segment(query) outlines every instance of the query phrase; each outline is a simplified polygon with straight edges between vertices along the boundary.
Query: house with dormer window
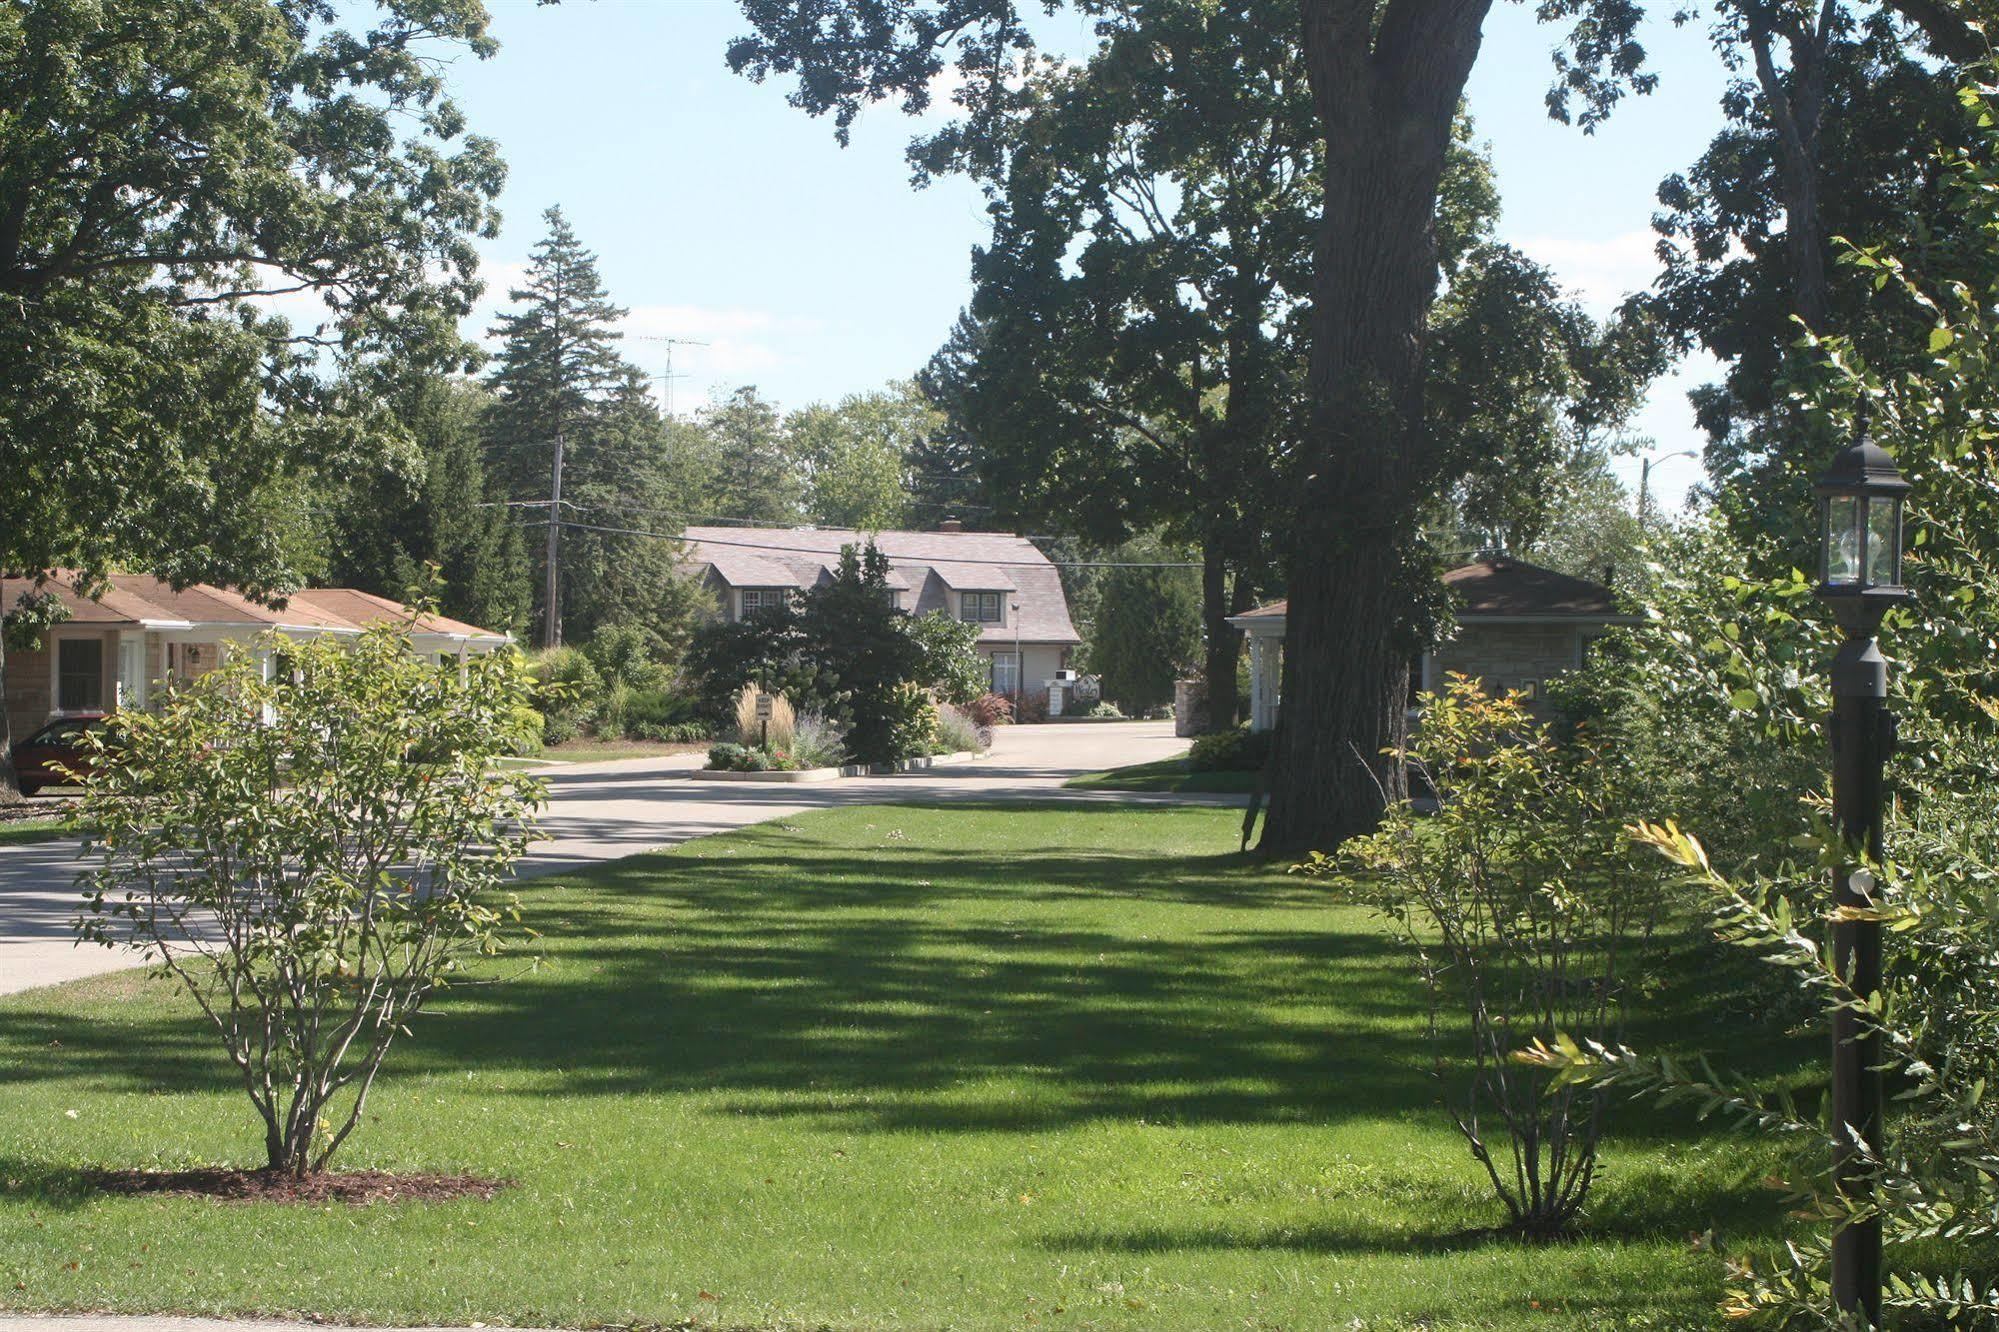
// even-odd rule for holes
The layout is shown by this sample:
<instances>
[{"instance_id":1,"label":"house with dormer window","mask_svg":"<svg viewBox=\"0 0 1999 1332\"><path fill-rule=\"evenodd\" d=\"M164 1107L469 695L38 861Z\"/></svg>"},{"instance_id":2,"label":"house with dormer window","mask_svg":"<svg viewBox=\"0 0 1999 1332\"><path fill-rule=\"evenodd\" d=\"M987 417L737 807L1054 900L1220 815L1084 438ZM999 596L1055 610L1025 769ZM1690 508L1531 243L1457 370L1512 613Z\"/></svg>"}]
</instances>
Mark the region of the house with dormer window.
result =
<instances>
[{"instance_id":1,"label":"house with dormer window","mask_svg":"<svg viewBox=\"0 0 1999 1332\"><path fill-rule=\"evenodd\" d=\"M974 532L948 521L935 531L863 531L835 528L686 527L681 534L689 565L711 592L722 616L737 620L831 580L843 548L872 540L890 562L889 593L894 607L915 615L943 612L980 628L977 650L987 659L993 691L1018 697L1044 695L1081 641L1072 623L1058 570L1028 539L1008 533Z\"/></svg>"}]
</instances>

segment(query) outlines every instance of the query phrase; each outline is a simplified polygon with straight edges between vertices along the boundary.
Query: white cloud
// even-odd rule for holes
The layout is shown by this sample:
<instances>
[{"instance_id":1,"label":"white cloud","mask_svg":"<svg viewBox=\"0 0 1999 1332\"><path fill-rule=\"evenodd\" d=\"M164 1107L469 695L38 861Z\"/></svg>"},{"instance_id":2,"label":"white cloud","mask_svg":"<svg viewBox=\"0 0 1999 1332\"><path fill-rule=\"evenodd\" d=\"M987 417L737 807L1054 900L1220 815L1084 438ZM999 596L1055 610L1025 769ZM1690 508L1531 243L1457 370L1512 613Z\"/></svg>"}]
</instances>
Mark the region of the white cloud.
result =
<instances>
[{"instance_id":1,"label":"white cloud","mask_svg":"<svg viewBox=\"0 0 1999 1332\"><path fill-rule=\"evenodd\" d=\"M655 376L665 375L668 363L667 338L684 339L672 347L672 403L677 414L685 415L704 403L718 401L738 386L752 383L802 359L801 344L837 332L826 320L754 309L684 305L651 305L633 308L620 327L626 335L625 356Z\"/></svg>"},{"instance_id":2,"label":"white cloud","mask_svg":"<svg viewBox=\"0 0 1999 1332\"><path fill-rule=\"evenodd\" d=\"M1649 288L1661 269L1656 250L1659 237L1648 228L1600 238L1548 235L1509 236L1510 243L1540 263L1553 270L1562 286L1574 292L1595 314L1606 314L1631 293Z\"/></svg>"}]
</instances>

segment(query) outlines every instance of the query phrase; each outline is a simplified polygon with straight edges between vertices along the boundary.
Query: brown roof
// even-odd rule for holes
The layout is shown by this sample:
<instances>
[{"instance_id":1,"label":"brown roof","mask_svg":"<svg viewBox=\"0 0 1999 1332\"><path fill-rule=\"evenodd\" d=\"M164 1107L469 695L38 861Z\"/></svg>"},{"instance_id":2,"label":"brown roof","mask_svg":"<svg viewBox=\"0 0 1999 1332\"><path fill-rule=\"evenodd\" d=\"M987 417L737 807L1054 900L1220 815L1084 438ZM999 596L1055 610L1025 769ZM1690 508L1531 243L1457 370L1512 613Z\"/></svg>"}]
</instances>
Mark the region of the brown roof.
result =
<instances>
[{"instance_id":1,"label":"brown roof","mask_svg":"<svg viewBox=\"0 0 1999 1332\"><path fill-rule=\"evenodd\" d=\"M995 590L1009 593L1021 606L1017 637L1028 643L1080 643L1069 613L1058 570L1028 539L1010 533L885 531L872 533L835 528L688 527L681 533L692 561L707 566L731 586L775 586L812 587L828 574L843 547L873 540L890 561L892 586L897 575L916 591L912 612L955 611L952 590ZM985 626L980 633L983 640L1013 642L1017 633L1011 616L1004 626ZM791 577L783 583L769 581L773 566L785 569Z\"/></svg>"},{"instance_id":2,"label":"brown roof","mask_svg":"<svg viewBox=\"0 0 1999 1332\"><path fill-rule=\"evenodd\" d=\"M293 594L288 604L287 615L303 609L328 615L346 623L366 627L382 624L409 621L415 632L455 636L503 638L501 634L447 616L418 613L404 603L354 588L306 589Z\"/></svg>"},{"instance_id":3,"label":"brown roof","mask_svg":"<svg viewBox=\"0 0 1999 1332\"><path fill-rule=\"evenodd\" d=\"M1563 616L1603 618L1619 614L1612 589L1602 584L1501 555L1462 566L1443 575L1442 582L1456 594L1459 618L1530 616L1534 617Z\"/></svg>"},{"instance_id":4,"label":"brown roof","mask_svg":"<svg viewBox=\"0 0 1999 1332\"><path fill-rule=\"evenodd\" d=\"M1458 619L1572 617L1583 620L1620 618L1613 590L1604 585L1504 556L1496 556L1453 569L1442 575L1441 581L1454 593ZM1284 619L1289 603L1281 599L1229 618L1234 621L1258 619Z\"/></svg>"},{"instance_id":5,"label":"brown roof","mask_svg":"<svg viewBox=\"0 0 1999 1332\"><path fill-rule=\"evenodd\" d=\"M111 574L96 597L83 594L84 581L72 570L56 570L42 582L42 590L54 594L67 610L69 623L108 624L186 623L239 626L254 630L297 629L353 632L370 625L408 618L415 613L398 601L353 589L305 589L291 595L282 609L257 602L230 588L197 583L181 589L147 575ZM501 639L503 635L442 616L416 616L413 628L422 633ZM23 578L0 578L0 608L12 608L35 587L35 580Z\"/></svg>"}]
</instances>

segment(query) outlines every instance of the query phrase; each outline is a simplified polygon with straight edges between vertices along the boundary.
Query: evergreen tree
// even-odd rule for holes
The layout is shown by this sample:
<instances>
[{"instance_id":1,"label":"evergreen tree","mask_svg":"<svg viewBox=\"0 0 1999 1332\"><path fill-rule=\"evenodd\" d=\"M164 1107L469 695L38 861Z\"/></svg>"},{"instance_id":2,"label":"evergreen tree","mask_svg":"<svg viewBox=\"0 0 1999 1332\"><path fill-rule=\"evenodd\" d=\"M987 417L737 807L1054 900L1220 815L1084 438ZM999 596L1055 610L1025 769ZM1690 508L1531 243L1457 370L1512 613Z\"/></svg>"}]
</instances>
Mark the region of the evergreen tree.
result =
<instances>
[{"instance_id":1,"label":"evergreen tree","mask_svg":"<svg viewBox=\"0 0 1999 1332\"><path fill-rule=\"evenodd\" d=\"M1175 681L1203 656L1202 588L1194 570L1185 568L1118 567L1105 572L1088 629L1084 657L1086 668L1099 676L1104 697L1131 716L1172 701ZM1119 546L1115 558L1135 564L1186 561L1191 552L1146 536Z\"/></svg>"},{"instance_id":2,"label":"evergreen tree","mask_svg":"<svg viewBox=\"0 0 1999 1332\"><path fill-rule=\"evenodd\" d=\"M335 582L399 599L420 580L425 563L440 566L440 605L444 613L491 629L519 633L527 621L530 572L521 533L509 509L489 502L481 426L490 395L474 383L419 375L402 384L380 386L374 391L410 443L394 464L362 475L349 485L335 512L328 542L329 577Z\"/></svg>"},{"instance_id":3,"label":"evergreen tree","mask_svg":"<svg viewBox=\"0 0 1999 1332\"><path fill-rule=\"evenodd\" d=\"M652 398L643 372L627 364L610 396L590 412L575 433L564 494L582 517L563 531L562 602L566 636L581 641L610 626L628 626L641 632L651 656L662 662L679 656L702 600L698 585L681 573L682 546L658 534L676 531L689 496L676 490L670 452L673 436Z\"/></svg>"},{"instance_id":4,"label":"evergreen tree","mask_svg":"<svg viewBox=\"0 0 1999 1332\"><path fill-rule=\"evenodd\" d=\"M710 502L715 514L768 526L790 526L804 517L805 476L776 407L761 397L754 386L744 386L704 416L703 425L714 449L716 470Z\"/></svg>"},{"instance_id":5,"label":"evergreen tree","mask_svg":"<svg viewBox=\"0 0 1999 1332\"><path fill-rule=\"evenodd\" d=\"M546 603L548 543L543 539L533 563L534 610L544 644L585 637L608 625L628 625L643 631L652 652L662 660L678 655L700 596L679 570L679 545L666 536L701 497L689 490L709 473L711 464L681 448L690 433L665 421L650 398L643 373L618 354L616 322L626 314L605 292L593 254L583 246L557 207L547 211L548 235L536 248L526 284L509 293L519 308L498 317L493 332L503 340L489 382L494 394L485 429L493 474L513 501L531 500L530 514L557 513L558 614L551 624ZM557 448L562 455L560 496L555 483Z\"/></svg>"},{"instance_id":6,"label":"evergreen tree","mask_svg":"<svg viewBox=\"0 0 1999 1332\"><path fill-rule=\"evenodd\" d=\"M614 326L627 312L609 299L597 270L595 255L583 246L557 206L544 213L549 232L535 248L525 285L508 291L518 309L498 316L491 331L502 343L489 382L496 396L487 431L493 474L511 499L535 501L560 511L553 522L570 516L557 492L558 478L570 463L567 455L627 379L629 368L615 350L621 335ZM561 642L560 614L551 619L546 601L547 561L559 556L560 528L555 526L553 543L546 543L538 558L534 611L544 646Z\"/></svg>"}]
</instances>

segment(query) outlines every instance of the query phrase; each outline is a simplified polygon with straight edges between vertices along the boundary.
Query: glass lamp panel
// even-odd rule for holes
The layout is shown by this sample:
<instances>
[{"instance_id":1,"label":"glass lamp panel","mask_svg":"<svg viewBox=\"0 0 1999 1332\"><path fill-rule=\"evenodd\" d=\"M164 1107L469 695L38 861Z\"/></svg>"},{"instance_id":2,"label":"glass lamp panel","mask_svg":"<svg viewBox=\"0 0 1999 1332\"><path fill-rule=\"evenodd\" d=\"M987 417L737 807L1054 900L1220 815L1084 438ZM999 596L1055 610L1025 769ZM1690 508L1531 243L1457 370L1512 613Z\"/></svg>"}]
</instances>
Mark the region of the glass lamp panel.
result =
<instances>
[{"instance_id":1,"label":"glass lamp panel","mask_svg":"<svg viewBox=\"0 0 1999 1332\"><path fill-rule=\"evenodd\" d=\"M1874 497L1867 506L1866 579L1868 586L1898 586L1900 582L1900 518L1901 502L1900 498Z\"/></svg>"},{"instance_id":2,"label":"glass lamp panel","mask_svg":"<svg viewBox=\"0 0 1999 1332\"><path fill-rule=\"evenodd\" d=\"M1857 585L1862 574L1862 519L1864 507L1858 496L1834 495L1827 500L1825 540L1825 582L1830 585Z\"/></svg>"}]
</instances>

